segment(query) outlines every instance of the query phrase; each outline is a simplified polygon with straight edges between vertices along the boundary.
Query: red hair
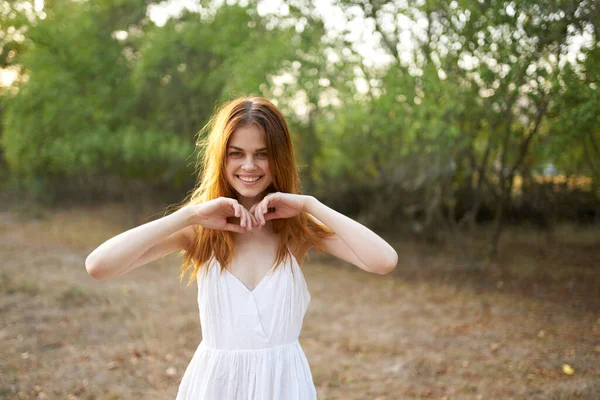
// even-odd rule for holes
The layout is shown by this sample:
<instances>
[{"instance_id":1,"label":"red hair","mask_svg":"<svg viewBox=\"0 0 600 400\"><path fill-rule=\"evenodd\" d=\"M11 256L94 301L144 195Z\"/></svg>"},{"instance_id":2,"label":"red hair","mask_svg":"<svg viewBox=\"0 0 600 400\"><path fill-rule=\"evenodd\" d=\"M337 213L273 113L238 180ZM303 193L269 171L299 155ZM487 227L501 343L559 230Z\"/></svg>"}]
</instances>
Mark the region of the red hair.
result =
<instances>
[{"instance_id":1,"label":"red hair","mask_svg":"<svg viewBox=\"0 0 600 400\"><path fill-rule=\"evenodd\" d=\"M236 193L227 181L225 174L226 150L231 136L240 127L253 124L263 131L265 136L269 165L273 181L267 189L265 195L274 192L301 194L302 189L294 154L293 144L286 121L277 107L265 98L257 97L240 97L219 106L205 127L200 131L196 145L201 149L196 168L201 167L201 177L198 185L184 202L182 206L199 204L221 197L236 198ZM277 269L288 255L288 248L301 266L310 248L315 247L319 253L323 251L321 240L333 235L333 231L306 213L302 213L292 218L271 220L274 231L279 234L280 242L275 263ZM195 231L195 237L189 248L184 251L184 262L181 269L180 282L191 267L192 271L188 285L196 278L199 271L206 268L214 258L221 265L221 271L231 263L234 254L233 245L233 231L205 229L197 224ZM201 138L207 132L207 137Z\"/></svg>"}]
</instances>

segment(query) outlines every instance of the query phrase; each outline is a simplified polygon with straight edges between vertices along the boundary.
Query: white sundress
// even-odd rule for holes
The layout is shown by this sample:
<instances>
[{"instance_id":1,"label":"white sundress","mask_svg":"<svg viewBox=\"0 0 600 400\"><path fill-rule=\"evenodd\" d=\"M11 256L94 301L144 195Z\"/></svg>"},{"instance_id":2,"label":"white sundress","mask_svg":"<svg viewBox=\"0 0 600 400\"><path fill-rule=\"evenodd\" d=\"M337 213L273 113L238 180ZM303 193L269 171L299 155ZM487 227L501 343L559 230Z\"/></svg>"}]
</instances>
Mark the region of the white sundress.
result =
<instances>
[{"instance_id":1,"label":"white sundress","mask_svg":"<svg viewBox=\"0 0 600 400\"><path fill-rule=\"evenodd\" d=\"M179 387L176 400L310 400L317 398L309 363L298 340L304 317L311 298L303 273L291 251L280 267L269 271L252 291L226 269L221 275L218 262L213 259L206 276L203 271L198 274L198 302L202 339L186 369Z\"/></svg>"}]
</instances>

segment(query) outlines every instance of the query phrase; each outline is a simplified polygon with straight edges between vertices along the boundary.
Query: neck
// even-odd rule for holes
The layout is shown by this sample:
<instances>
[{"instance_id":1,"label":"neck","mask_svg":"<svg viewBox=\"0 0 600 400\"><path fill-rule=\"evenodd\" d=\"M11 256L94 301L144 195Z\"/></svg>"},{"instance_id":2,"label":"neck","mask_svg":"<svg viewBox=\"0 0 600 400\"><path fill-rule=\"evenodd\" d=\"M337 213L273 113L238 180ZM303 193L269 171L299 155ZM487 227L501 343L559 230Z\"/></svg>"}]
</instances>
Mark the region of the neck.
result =
<instances>
[{"instance_id":1,"label":"neck","mask_svg":"<svg viewBox=\"0 0 600 400\"><path fill-rule=\"evenodd\" d=\"M254 197L246 197L239 195L237 197L238 202L248 210L249 210L253 207L252 206L258 203L265 197L266 193L264 192Z\"/></svg>"},{"instance_id":2,"label":"neck","mask_svg":"<svg viewBox=\"0 0 600 400\"><path fill-rule=\"evenodd\" d=\"M239 243L244 243L259 242L263 243L266 238L271 238L275 233L273 230L272 221L266 221L265 225L260 228L260 229L256 227L249 231L242 233L234 233L234 242Z\"/></svg>"}]
</instances>

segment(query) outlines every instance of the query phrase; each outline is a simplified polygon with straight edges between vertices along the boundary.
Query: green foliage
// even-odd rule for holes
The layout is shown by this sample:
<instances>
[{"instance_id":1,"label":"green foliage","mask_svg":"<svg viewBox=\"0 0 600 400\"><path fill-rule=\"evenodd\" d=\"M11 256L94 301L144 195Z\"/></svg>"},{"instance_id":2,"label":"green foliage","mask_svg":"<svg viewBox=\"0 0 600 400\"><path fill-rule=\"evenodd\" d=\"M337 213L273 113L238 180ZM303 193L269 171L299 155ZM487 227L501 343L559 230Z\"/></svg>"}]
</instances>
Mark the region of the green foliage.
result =
<instances>
[{"instance_id":1,"label":"green foliage","mask_svg":"<svg viewBox=\"0 0 600 400\"><path fill-rule=\"evenodd\" d=\"M567 64L553 82L554 90L561 95L554 97L550 114L553 123L549 125L548 134L544 139L544 146L540 149L542 158L557 165L560 169L575 173L579 172L588 175L594 176L596 180L600 180L600 122L598 118L600 114L600 97L598 93L598 84L600 76L600 48L597 46L583 51L574 66Z\"/></svg>"},{"instance_id":2,"label":"green foliage","mask_svg":"<svg viewBox=\"0 0 600 400\"><path fill-rule=\"evenodd\" d=\"M18 57L23 78L2 98L6 105L2 143L9 167L26 182L39 181L30 177L64 177L69 179L79 176L118 175L127 179L142 179L155 184L170 180L182 183L190 174L194 164L189 158L193 153L194 136L208 120L216 105L235 94L261 94L269 80L294 54L303 39L292 24L267 26L269 21L250 7L222 6L212 15L185 12L161 27L148 23L145 13L148 2L137 0L50 3L44 8L45 18L37 18L26 24L24 50Z\"/></svg>"},{"instance_id":3,"label":"green foliage","mask_svg":"<svg viewBox=\"0 0 600 400\"><path fill-rule=\"evenodd\" d=\"M46 8L46 17L29 26L27 31L28 51L21 55L21 70L26 78L16 84L16 93L7 94L3 142L8 164L15 173L25 176L39 174L71 176L82 173L92 174L107 169L118 156L118 130L132 108L132 90L127 78L127 67L121 55L121 47L117 41L109 36L105 37L100 34L107 16L87 10L87 3L69 4L58 2Z\"/></svg>"},{"instance_id":4,"label":"green foliage","mask_svg":"<svg viewBox=\"0 0 600 400\"><path fill-rule=\"evenodd\" d=\"M206 19L199 14L187 12L177 19L169 20L165 26L152 28L136 42L139 48L133 59L133 80L138 100L136 107L137 125L144 129L149 128L163 130L189 139L206 123L216 104L228 99L234 93L261 93L260 85L267 81L268 76L276 71L284 60L292 55L293 48L289 46L290 38L295 32L279 29L267 30L263 19L249 8L237 6L225 6L218 9L216 15Z\"/></svg>"},{"instance_id":5,"label":"green foliage","mask_svg":"<svg viewBox=\"0 0 600 400\"><path fill-rule=\"evenodd\" d=\"M350 20L361 14L393 61L387 66L370 65L350 43L350 27L335 38L327 34L324 22L314 13L314 1L285 1L286 14L259 15L256 0L245 6L227 3L216 8L211 1L201 1L201 12L185 11L157 27L147 17L148 0L107 0L78 2L65 0L44 4L45 18L28 15L16 6L0 10L0 34L0 66L20 67L20 81L1 93L4 157L12 173L33 190L44 194L53 181L116 175L130 181L138 180L174 188L189 183L192 172L195 134L206 124L216 105L238 94L259 94L275 100L290 124L306 189L324 193L343 193L362 190L376 198L378 219L385 222L397 215L399 209L424 217L434 225L443 211L454 220L453 210L463 195L463 208L475 215L482 203L500 210L508 205L516 178L535 174L550 164L569 174L599 176L600 142L598 80L600 73L598 2L557 1L426 1L418 4L369 0L340 0L335 2ZM586 40L574 60L571 47L580 37ZM367 90L358 90L355 83L359 76Z\"/></svg>"}]
</instances>

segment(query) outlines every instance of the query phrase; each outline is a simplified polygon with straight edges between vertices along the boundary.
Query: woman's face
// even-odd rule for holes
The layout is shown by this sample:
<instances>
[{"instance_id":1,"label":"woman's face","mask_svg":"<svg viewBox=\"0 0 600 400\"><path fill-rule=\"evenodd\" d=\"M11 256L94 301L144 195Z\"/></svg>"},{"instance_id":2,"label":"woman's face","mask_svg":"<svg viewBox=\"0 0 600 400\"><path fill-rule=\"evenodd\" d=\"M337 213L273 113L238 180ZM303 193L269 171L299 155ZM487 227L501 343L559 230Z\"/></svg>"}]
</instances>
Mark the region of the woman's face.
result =
<instances>
[{"instance_id":1,"label":"woman's face","mask_svg":"<svg viewBox=\"0 0 600 400\"><path fill-rule=\"evenodd\" d=\"M256 201L252 201L252 199L262 194L272 182L272 176L270 171L265 140L263 132L256 125L249 125L238 128L230 137L227 149L226 164L226 177L228 182L239 195L241 204L248 208L252 206Z\"/></svg>"}]
</instances>

